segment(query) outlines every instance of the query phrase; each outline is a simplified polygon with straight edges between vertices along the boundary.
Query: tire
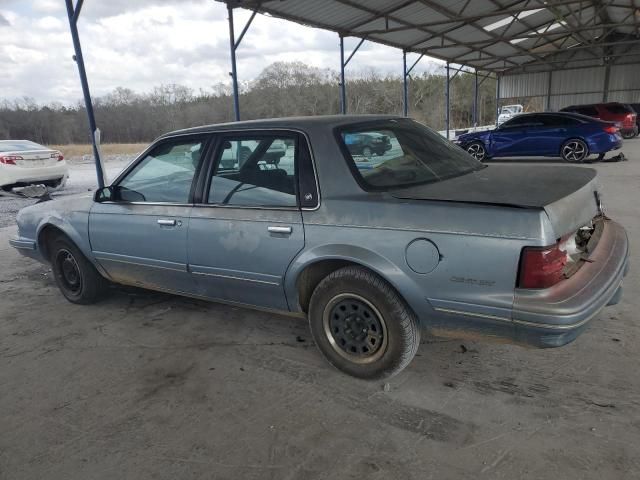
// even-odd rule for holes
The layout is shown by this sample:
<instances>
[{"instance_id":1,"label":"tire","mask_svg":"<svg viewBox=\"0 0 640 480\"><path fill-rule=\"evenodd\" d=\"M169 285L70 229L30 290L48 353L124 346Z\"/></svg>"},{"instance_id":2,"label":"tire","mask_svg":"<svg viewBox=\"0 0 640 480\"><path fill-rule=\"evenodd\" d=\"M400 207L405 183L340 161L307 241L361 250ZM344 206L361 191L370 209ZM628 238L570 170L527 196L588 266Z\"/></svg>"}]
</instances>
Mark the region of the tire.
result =
<instances>
[{"instance_id":1,"label":"tire","mask_svg":"<svg viewBox=\"0 0 640 480\"><path fill-rule=\"evenodd\" d=\"M489 158L485 147L483 143L479 141L475 141L468 145L465 149L469 154L477 160L481 162Z\"/></svg>"},{"instance_id":2,"label":"tire","mask_svg":"<svg viewBox=\"0 0 640 480\"><path fill-rule=\"evenodd\" d=\"M390 377L398 373L408 365L415 355L420 342L420 330L417 318L406 303L388 283L375 274L361 267L352 266L342 268L330 274L319 283L311 297L308 316L312 335L320 351L333 366L345 373L362 379L373 380Z\"/></svg>"},{"instance_id":3,"label":"tire","mask_svg":"<svg viewBox=\"0 0 640 480\"><path fill-rule=\"evenodd\" d=\"M78 304L92 304L99 300L107 290L108 283L73 243L66 237L61 235L54 238L49 245L50 259L55 281L59 289L68 301Z\"/></svg>"},{"instance_id":4,"label":"tire","mask_svg":"<svg viewBox=\"0 0 640 480\"><path fill-rule=\"evenodd\" d=\"M589 153L589 149L585 142L579 139L569 139L562 145L560 153L563 160L570 163L581 163L588 157Z\"/></svg>"},{"instance_id":5,"label":"tire","mask_svg":"<svg viewBox=\"0 0 640 480\"><path fill-rule=\"evenodd\" d=\"M367 146L365 146L362 151L363 156L369 159L371 158L373 154L371 148Z\"/></svg>"},{"instance_id":6,"label":"tire","mask_svg":"<svg viewBox=\"0 0 640 480\"><path fill-rule=\"evenodd\" d=\"M621 133L623 139L631 139L635 137L639 133L634 130L628 130L626 131Z\"/></svg>"}]
</instances>

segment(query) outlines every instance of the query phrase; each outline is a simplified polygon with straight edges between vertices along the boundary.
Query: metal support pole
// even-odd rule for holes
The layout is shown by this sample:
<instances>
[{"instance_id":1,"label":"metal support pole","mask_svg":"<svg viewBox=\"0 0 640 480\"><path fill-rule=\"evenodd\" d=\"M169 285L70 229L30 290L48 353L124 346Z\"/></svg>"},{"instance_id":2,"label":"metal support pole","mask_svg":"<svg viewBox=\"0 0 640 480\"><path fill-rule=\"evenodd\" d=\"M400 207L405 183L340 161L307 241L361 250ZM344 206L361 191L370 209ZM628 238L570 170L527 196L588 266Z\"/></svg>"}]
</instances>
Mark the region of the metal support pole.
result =
<instances>
[{"instance_id":1,"label":"metal support pole","mask_svg":"<svg viewBox=\"0 0 640 480\"><path fill-rule=\"evenodd\" d=\"M403 114L406 118L408 115L408 86L407 79L408 75L407 70L406 56L406 52L407 51L403 50Z\"/></svg>"},{"instance_id":2,"label":"metal support pole","mask_svg":"<svg viewBox=\"0 0 640 480\"><path fill-rule=\"evenodd\" d=\"M552 81L552 76L553 72L551 69L548 74L548 80L547 93L546 100L545 111L551 111L551 101Z\"/></svg>"},{"instance_id":3,"label":"metal support pole","mask_svg":"<svg viewBox=\"0 0 640 480\"><path fill-rule=\"evenodd\" d=\"M474 77L474 91L473 112L472 125L476 128L478 125L478 92L479 88L478 79L478 73L476 68L475 70Z\"/></svg>"},{"instance_id":4,"label":"metal support pole","mask_svg":"<svg viewBox=\"0 0 640 480\"><path fill-rule=\"evenodd\" d=\"M66 4L71 34L75 53L74 58L78 67L79 74L91 133L92 146L95 162L98 187L103 189L104 185L104 176L98 147L96 139L96 133L97 129L87 77L82 52L81 45L77 28L77 21L84 0L78 0L75 9L71 0L65 0Z\"/></svg>"},{"instance_id":5,"label":"metal support pole","mask_svg":"<svg viewBox=\"0 0 640 480\"><path fill-rule=\"evenodd\" d=\"M233 8L227 3L228 12L229 32L230 46L231 62L232 72L231 72L233 88L234 115L236 121L240 121L239 95L237 78L236 57L236 47L233 17Z\"/></svg>"},{"instance_id":6,"label":"metal support pole","mask_svg":"<svg viewBox=\"0 0 640 480\"><path fill-rule=\"evenodd\" d=\"M346 114L346 100L345 77L345 72L344 49L344 36L340 35L340 90L341 112L342 114Z\"/></svg>"},{"instance_id":7,"label":"metal support pole","mask_svg":"<svg viewBox=\"0 0 640 480\"><path fill-rule=\"evenodd\" d=\"M498 125L498 121L500 110L500 85L501 77L498 73L496 76L496 116L495 118L496 122L495 123L497 127Z\"/></svg>"},{"instance_id":8,"label":"metal support pole","mask_svg":"<svg viewBox=\"0 0 640 480\"><path fill-rule=\"evenodd\" d=\"M607 61L605 65L605 73L603 89L603 102L607 102L608 100L609 89L610 81L610 72L611 66L609 61Z\"/></svg>"},{"instance_id":9,"label":"metal support pole","mask_svg":"<svg viewBox=\"0 0 640 480\"><path fill-rule=\"evenodd\" d=\"M446 135L446 139L449 140L450 136L450 69L449 62L447 62L446 67L446 82L445 103L446 103L445 110Z\"/></svg>"}]
</instances>

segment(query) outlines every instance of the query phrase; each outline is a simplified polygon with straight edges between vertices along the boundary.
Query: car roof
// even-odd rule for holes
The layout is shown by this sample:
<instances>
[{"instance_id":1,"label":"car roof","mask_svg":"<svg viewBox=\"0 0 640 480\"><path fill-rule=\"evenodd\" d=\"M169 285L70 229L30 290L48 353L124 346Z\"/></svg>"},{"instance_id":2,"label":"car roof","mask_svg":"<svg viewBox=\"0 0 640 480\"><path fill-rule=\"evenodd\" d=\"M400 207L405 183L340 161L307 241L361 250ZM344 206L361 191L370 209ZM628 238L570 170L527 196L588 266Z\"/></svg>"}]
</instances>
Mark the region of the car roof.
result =
<instances>
[{"instance_id":1,"label":"car roof","mask_svg":"<svg viewBox=\"0 0 640 480\"><path fill-rule=\"evenodd\" d=\"M249 120L206 125L173 131L162 135L160 138L178 135L206 133L229 130L248 129L253 129L258 128L262 129L277 128L304 129L308 127L324 126L328 128L362 122L369 121L397 119L402 119L406 118L396 115L322 115L320 116L304 116Z\"/></svg>"}]
</instances>

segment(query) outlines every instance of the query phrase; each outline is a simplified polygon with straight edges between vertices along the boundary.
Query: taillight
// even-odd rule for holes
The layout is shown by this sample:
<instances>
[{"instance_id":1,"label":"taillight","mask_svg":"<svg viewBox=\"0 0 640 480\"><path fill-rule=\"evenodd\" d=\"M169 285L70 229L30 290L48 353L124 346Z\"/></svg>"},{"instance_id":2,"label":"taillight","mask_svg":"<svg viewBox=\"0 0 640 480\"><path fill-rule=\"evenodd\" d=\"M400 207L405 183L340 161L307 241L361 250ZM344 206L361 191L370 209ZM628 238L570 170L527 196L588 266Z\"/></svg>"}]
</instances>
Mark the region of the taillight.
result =
<instances>
[{"instance_id":1,"label":"taillight","mask_svg":"<svg viewBox=\"0 0 640 480\"><path fill-rule=\"evenodd\" d=\"M57 161L61 161L64 160L64 156L59 152L56 152L51 154L51 158L55 158Z\"/></svg>"},{"instance_id":2,"label":"taillight","mask_svg":"<svg viewBox=\"0 0 640 480\"><path fill-rule=\"evenodd\" d=\"M610 125L612 126L606 126L604 127L604 131L607 133L614 134L618 132L618 127L614 125Z\"/></svg>"},{"instance_id":3,"label":"taillight","mask_svg":"<svg viewBox=\"0 0 640 480\"><path fill-rule=\"evenodd\" d=\"M520 262L520 269L518 283L518 288L530 288L534 289L551 287L556 284L564 278L563 271L568 259L567 253L563 248L563 243L559 242L551 247L526 247L522 250Z\"/></svg>"},{"instance_id":4,"label":"taillight","mask_svg":"<svg viewBox=\"0 0 640 480\"><path fill-rule=\"evenodd\" d=\"M16 163L15 162L19 160L23 160L23 156L11 155L3 155L5 156L0 156L0 164L11 165L16 165Z\"/></svg>"}]
</instances>

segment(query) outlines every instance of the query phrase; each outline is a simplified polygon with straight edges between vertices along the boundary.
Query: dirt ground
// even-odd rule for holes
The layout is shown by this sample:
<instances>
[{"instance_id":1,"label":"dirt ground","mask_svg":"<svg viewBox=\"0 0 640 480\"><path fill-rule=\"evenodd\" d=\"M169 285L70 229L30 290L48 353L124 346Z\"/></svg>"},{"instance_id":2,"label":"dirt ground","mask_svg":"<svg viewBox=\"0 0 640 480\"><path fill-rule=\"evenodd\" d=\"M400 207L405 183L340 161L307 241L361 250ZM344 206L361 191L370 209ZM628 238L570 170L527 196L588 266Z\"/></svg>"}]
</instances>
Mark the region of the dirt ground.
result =
<instances>
[{"instance_id":1,"label":"dirt ground","mask_svg":"<svg viewBox=\"0 0 640 480\"><path fill-rule=\"evenodd\" d=\"M640 324L637 313L640 309L640 138L624 143L629 162L598 164L608 214L627 226L632 246L632 268L625 282L625 295L619 305L605 309L577 341L560 349L530 350L508 345L427 339L412 364L387 384L358 381L333 370L320 356L310 337L304 320L135 290L119 289L99 305L85 307L68 304L57 291L48 268L19 256L7 243L14 227L0 228L0 478L5 479L287 479L363 478L378 479L640 479Z\"/></svg>"}]
</instances>

